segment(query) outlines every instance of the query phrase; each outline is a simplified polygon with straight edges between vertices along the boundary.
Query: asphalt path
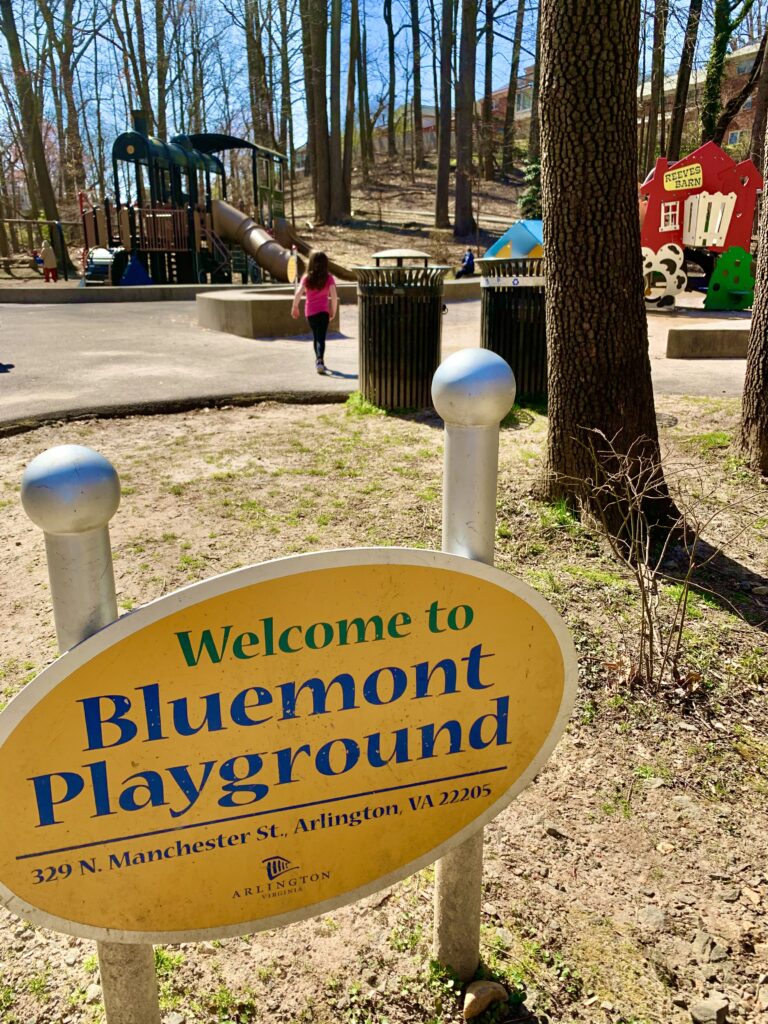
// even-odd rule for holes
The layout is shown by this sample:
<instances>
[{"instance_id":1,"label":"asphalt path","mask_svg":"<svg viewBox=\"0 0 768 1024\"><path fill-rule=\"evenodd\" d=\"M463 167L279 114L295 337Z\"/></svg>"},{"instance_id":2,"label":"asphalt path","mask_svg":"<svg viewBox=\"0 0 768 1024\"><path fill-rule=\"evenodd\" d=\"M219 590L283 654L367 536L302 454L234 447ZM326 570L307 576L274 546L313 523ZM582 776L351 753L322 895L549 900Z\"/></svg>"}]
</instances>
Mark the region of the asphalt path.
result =
<instances>
[{"instance_id":1,"label":"asphalt path","mask_svg":"<svg viewBox=\"0 0 768 1024\"><path fill-rule=\"evenodd\" d=\"M310 336L277 340L250 340L198 327L195 302L147 302L127 304L27 305L0 303L0 425L42 418L61 418L92 412L105 413L182 408L203 404L271 399L309 402L341 400L358 387L357 308L341 308L341 333L329 337L326 360L330 372L323 377L316 374ZM732 329L748 326L749 314L732 314L711 318L702 310L690 309L662 315L649 314L649 340L654 387L657 393L699 395L741 395L745 360L666 360L666 333L671 326L707 325ZM443 357L461 348L480 345L480 301L472 300L449 304L443 323Z\"/></svg>"}]
</instances>

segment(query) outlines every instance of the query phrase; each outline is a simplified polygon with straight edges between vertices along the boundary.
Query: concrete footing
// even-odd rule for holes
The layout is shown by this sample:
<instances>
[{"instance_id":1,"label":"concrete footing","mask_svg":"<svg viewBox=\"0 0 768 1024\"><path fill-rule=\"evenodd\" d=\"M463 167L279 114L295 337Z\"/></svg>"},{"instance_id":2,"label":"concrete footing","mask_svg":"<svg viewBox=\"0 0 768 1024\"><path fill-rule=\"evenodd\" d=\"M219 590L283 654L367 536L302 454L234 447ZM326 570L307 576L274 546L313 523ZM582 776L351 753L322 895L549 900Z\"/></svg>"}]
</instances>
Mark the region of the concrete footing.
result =
<instances>
[{"instance_id":1,"label":"concrete footing","mask_svg":"<svg viewBox=\"0 0 768 1024\"><path fill-rule=\"evenodd\" d=\"M266 289L231 289L198 294L196 298L198 322L202 327L247 338L286 338L307 334L308 327L304 316L295 321L291 315L293 288L289 286L277 286ZM479 280L460 280L445 283L444 296L446 302L477 299L479 295ZM357 282L336 282L340 304L347 307L357 305ZM339 330L338 312L330 326L331 330Z\"/></svg>"},{"instance_id":2,"label":"concrete footing","mask_svg":"<svg viewBox=\"0 0 768 1024\"><path fill-rule=\"evenodd\" d=\"M693 328L674 328L669 330L667 342L666 357L672 359L746 359L750 329Z\"/></svg>"},{"instance_id":3,"label":"concrete footing","mask_svg":"<svg viewBox=\"0 0 768 1024\"><path fill-rule=\"evenodd\" d=\"M284 293L245 291L230 291L199 295L196 301L198 320L200 326L246 338L285 338L309 333L308 323L302 314L297 320L291 316L293 290L289 287ZM329 325L331 330L339 330L339 311Z\"/></svg>"}]
</instances>

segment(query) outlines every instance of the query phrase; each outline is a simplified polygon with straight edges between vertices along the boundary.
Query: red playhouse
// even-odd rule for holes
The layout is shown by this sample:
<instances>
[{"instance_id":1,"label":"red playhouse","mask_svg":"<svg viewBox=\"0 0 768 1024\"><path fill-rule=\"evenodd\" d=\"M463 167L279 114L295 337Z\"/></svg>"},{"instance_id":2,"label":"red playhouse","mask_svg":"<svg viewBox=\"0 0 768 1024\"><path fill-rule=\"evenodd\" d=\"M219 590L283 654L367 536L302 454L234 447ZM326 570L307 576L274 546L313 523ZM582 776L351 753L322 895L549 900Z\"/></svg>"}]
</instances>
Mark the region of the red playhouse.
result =
<instances>
[{"instance_id":1,"label":"red playhouse","mask_svg":"<svg viewBox=\"0 0 768 1024\"><path fill-rule=\"evenodd\" d=\"M763 185L762 175L750 159L737 163L713 142L707 142L686 157L672 164L663 156L658 159L653 170L639 188L641 229L647 302L653 305L673 305L675 297L686 285L685 260L701 265L708 286L705 307L721 309L742 309L752 304L754 281L750 251L757 196Z\"/></svg>"}]
</instances>

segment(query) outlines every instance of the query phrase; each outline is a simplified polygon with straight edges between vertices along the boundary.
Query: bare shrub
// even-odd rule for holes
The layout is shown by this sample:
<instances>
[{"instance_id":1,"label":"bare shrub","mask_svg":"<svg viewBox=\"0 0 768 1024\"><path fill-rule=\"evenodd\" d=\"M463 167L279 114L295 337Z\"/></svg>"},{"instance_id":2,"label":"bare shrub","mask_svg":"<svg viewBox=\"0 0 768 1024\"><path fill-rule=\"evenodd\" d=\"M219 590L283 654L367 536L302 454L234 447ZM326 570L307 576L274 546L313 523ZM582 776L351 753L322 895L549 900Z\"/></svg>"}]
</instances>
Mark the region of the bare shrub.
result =
<instances>
[{"instance_id":1,"label":"bare shrub","mask_svg":"<svg viewBox=\"0 0 768 1024\"><path fill-rule=\"evenodd\" d=\"M593 470L591 478L578 482L583 514L587 511L616 558L627 567L637 586L640 602L638 628L627 637L628 654L624 669L624 684L666 694L687 704L701 690L702 674L685 666L684 632L692 589L711 596L741 617L741 610L725 596L711 589L702 579L729 546L760 517L742 501L725 500L692 462L666 455L660 464L643 452L649 451L648 438L638 438L625 454L599 430L589 430L589 441L581 442L590 454ZM662 473L674 507L673 516L661 524L652 512Z\"/></svg>"}]
</instances>

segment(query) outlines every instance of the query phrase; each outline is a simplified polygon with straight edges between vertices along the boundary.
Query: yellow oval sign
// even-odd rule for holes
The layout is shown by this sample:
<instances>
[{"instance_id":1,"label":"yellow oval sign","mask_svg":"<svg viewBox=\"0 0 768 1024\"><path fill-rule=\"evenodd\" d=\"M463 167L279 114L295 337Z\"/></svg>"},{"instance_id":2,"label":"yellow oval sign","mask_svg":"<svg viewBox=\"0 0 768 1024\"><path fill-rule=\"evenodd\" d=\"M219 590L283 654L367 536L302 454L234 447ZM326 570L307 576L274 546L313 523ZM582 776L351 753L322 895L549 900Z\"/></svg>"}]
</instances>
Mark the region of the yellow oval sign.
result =
<instances>
[{"instance_id":1,"label":"yellow oval sign","mask_svg":"<svg viewBox=\"0 0 768 1024\"><path fill-rule=\"evenodd\" d=\"M174 942L251 932L319 914L379 889L430 863L496 815L540 769L565 727L575 695L575 656L565 626L548 604L525 584L484 564L437 552L396 549L350 550L300 556L242 569L177 591L115 622L67 653L26 687L0 716L0 819L8 823L0 838L0 898L11 911L50 928L112 941Z\"/></svg>"}]
</instances>

